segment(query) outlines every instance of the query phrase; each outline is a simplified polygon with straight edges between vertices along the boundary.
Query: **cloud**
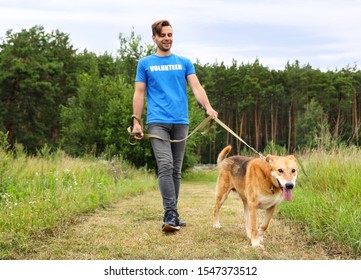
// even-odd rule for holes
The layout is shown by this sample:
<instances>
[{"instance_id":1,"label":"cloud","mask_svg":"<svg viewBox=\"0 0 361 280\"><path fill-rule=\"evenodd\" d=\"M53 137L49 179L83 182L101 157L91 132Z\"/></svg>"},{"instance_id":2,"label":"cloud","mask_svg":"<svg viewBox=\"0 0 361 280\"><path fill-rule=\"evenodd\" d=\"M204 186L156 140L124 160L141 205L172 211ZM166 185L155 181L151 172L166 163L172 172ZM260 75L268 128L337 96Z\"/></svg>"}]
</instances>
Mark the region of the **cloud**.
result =
<instances>
[{"instance_id":1,"label":"cloud","mask_svg":"<svg viewBox=\"0 0 361 280\"><path fill-rule=\"evenodd\" d=\"M118 34L122 33L126 35L134 28L135 34L140 35L145 43L152 43L150 29L151 23L160 18L166 18L172 21L174 29L174 40L173 51L189 57L193 60L197 58L205 62L223 61L229 63L234 59L238 61L253 61L258 57L260 62L274 68L281 68L289 61L296 59L303 60L305 64L309 63L316 68L333 68L352 64L360 60L361 34L358 29L361 24L361 3L356 0L292 0L196 0L168 0L164 6L147 0L122 1L118 0L87 1L83 0L72 1L66 0L31 1L21 0L13 0L6 3L0 3L0 38L9 29L16 31L36 25L42 25L48 30L56 29L69 34L74 46L80 50L86 48L97 53L108 52L114 53L119 46Z\"/></svg>"}]
</instances>

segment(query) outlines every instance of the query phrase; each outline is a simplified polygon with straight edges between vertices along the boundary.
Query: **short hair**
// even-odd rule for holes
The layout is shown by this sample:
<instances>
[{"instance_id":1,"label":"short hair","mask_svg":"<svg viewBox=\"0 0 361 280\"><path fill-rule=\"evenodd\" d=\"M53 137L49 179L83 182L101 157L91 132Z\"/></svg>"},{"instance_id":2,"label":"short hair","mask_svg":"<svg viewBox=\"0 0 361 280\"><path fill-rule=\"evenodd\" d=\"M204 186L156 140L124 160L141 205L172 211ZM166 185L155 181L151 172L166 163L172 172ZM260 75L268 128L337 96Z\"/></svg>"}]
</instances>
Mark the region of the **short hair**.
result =
<instances>
[{"instance_id":1,"label":"short hair","mask_svg":"<svg viewBox=\"0 0 361 280\"><path fill-rule=\"evenodd\" d=\"M172 27L169 21L167 20L161 19L163 20L159 20L153 23L151 27L152 29L152 35L155 36L156 34L159 35L161 34L162 27L167 26L168 26Z\"/></svg>"}]
</instances>

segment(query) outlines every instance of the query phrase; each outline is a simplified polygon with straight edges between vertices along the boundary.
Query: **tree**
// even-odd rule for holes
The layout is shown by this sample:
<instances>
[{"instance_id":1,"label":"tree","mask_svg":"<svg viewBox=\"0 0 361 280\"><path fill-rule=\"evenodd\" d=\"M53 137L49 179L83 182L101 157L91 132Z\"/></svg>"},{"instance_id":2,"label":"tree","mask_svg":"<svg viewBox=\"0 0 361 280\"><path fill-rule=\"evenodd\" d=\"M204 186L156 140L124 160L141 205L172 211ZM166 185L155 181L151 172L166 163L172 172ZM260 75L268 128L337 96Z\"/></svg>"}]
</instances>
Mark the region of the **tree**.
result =
<instances>
[{"instance_id":1,"label":"tree","mask_svg":"<svg viewBox=\"0 0 361 280\"><path fill-rule=\"evenodd\" d=\"M60 128L59 115L59 105L65 103L67 99L75 93L76 87L76 64L75 51L70 43L69 36L57 30L47 34L42 26L36 26L27 30L23 29L20 33L14 33L10 30L6 33L6 37L0 45L0 69L0 95L1 101L5 105L1 113L2 126L8 133L10 145L16 142L22 143L31 154L46 144L56 147Z\"/></svg>"},{"instance_id":2,"label":"tree","mask_svg":"<svg viewBox=\"0 0 361 280\"><path fill-rule=\"evenodd\" d=\"M297 146L296 139L296 123L297 109L298 105L303 103L299 101L304 97L307 96L307 82L305 74L305 70L310 67L307 65L302 68L300 66L299 61L295 61L294 64L287 63L284 73L284 86L286 95L283 97L289 100L288 109L288 121L285 123L288 123L288 139L287 141L288 153L294 152Z\"/></svg>"},{"instance_id":3,"label":"tree","mask_svg":"<svg viewBox=\"0 0 361 280\"><path fill-rule=\"evenodd\" d=\"M312 99L311 101L304 106L304 111L298 113L297 122L297 126L298 145L302 147L314 148L317 143L316 139L322 137L321 133L323 130L325 116L322 108L316 100ZM328 130L328 127L325 128Z\"/></svg>"},{"instance_id":4,"label":"tree","mask_svg":"<svg viewBox=\"0 0 361 280\"><path fill-rule=\"evenodd\" d=\"M136 36L133 28L129 37L125 37L121 32L119 35L120 47L118 51L119 57L118 56L121 73L126 78L125 82L129 83L133 83L136 71L137 64L139 59L154 52L156 48L152 45L141 45L141 36Z\"/></svg>"},{"instance_id":5,"label":"tree","mask_svg":"<svg viewBox=\"0 0 361 280\"><path fill-rule=\"evenodd\" d=\"M79 62L83 71L78 77L79 85L76 95L69 99L66 105L61 106L62 136L61 146L67 153L79 156L87 154L91 154L98 156L105 153L108 157L116 155L121 155L125 159L137 166L147 166L151 169L155 169L155 163L153 158L151 158L151 148L148 141L142 141L141 145L131 146L128 142L129 135L126 128L131 125L132 105L132 98L134 90L133 84L130 80L129 73L125 71L125 65L132 66L137 64L136 57L126 52L135 50L126 44L132 43L122 38L122 58L113 58L106 54L98 56L92 53L86 51L79 55Z\"/></svg>"}]
</instances>

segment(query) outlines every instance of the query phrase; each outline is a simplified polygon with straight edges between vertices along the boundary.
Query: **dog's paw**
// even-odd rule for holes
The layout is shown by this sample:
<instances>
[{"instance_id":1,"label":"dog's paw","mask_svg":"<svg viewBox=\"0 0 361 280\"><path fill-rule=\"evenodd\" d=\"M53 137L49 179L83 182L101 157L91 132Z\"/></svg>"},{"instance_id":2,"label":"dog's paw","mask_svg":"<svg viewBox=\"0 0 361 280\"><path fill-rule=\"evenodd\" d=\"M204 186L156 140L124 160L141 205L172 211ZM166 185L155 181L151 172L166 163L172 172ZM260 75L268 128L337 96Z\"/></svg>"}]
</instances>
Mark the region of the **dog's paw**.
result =
<instances>
[{"instance_id":1,"label":"dog's paw","mask_svg":"<svg viewBox=\"0 0 361 280\"><path fill-rule=\"evenodd\" d=\"M217 228L221 228L221 224L220 223L216 223L212 225L214 226L212 227Z\"/></svg>"},{"instance_id":2,"label":"dog's paw","mask_svg":"<svg viewBox=\"0 0 361 280\"><path fill-rule=\"evenodd\" d=\"M260 240L253 240L252 243L252 247L254 248L258 248L262 249L265 247L261 244Z\"/></svg>"}]
</instances>

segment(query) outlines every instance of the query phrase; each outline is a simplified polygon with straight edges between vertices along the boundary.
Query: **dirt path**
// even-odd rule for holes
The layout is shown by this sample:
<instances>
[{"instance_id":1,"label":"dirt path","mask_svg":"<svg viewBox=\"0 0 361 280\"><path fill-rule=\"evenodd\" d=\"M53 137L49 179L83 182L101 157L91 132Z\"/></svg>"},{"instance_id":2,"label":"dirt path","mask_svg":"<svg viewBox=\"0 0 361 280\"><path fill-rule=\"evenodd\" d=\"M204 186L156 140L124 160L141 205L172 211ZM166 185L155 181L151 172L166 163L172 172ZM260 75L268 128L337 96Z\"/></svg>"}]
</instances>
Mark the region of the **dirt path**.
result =
<instances>
[{"instance_id":1,"label":"dirt path","mask_svg":"<svg viewBox=\"0 0 361 280\"><path fill-rule=\"evenodd\" d=\"M53 237L41 244L37 244L34 253L23 257L23 259L79 259L83 260L100 259L181 259L289 259L297 260L306 259L336 259L337 255L329 255L327 247L311 242L304 238L305 234L297 227L277 218L277 213L271 222L265 238L265 250L253 249L246 237L242 218L241 201L234 195L230 196L221 211L221 217L222 229L216 229L212 228L212 216L214 196L214 184L182 184L179 212L188 225L175 234L165 234L161 232L162 216L161 202L159 191L148 192L142 195L121 201L108 209L99 211L84 218L83 222L75 225L59 236Z\"/></svg>"}]
</instances>

